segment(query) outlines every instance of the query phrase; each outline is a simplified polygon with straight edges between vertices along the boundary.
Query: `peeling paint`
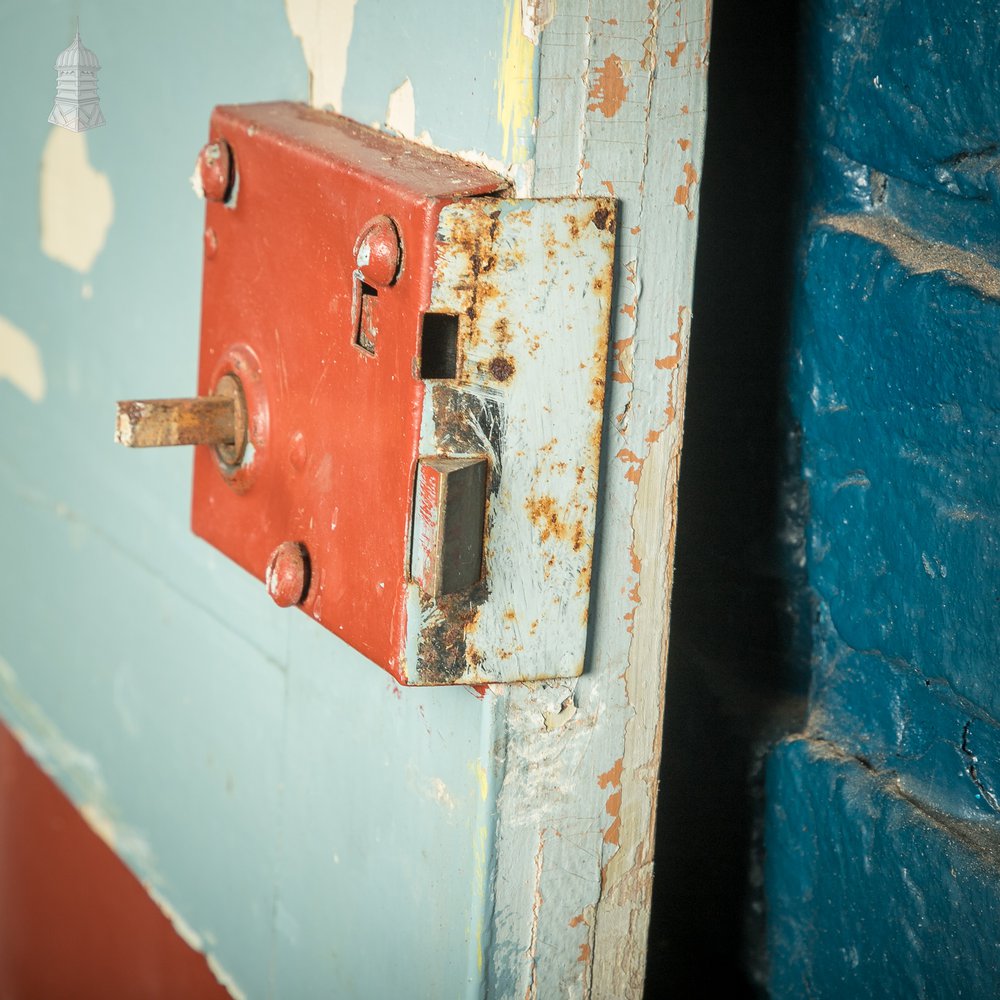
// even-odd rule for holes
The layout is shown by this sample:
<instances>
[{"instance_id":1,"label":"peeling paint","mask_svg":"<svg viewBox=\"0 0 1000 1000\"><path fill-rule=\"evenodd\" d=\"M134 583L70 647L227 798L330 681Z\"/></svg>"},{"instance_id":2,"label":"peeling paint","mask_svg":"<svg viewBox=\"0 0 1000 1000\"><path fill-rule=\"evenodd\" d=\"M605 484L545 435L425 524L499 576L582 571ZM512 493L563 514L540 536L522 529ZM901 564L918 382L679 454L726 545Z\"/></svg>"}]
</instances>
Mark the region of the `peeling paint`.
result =
<instances>
[{"instance_id":1,"label":"peeling paint","mask_svg":"<svg viewBox=\"0 0 1000 1000\"><path fill-rule=\"evenodd\" d=\"M531 157L533 122L536 112L534 76L536 49L531 39L521 31L520 0L505 0L503 36L497 83L497 117L503 132L502 155L506 162L523 163Z\"/></svg>"},{"instance_id":2,"label":"peeling paint","mask_svg":"<svg viewBox=\"0 0 1000 1000\"><path fill-rule=\"evenodd\" d=\"M576 714L577 708L572 697L569 697L562 702L557 712L548 711L543 713L543 722L546 730L551 731L555 730L565 725L571 721Z\"/></svg>"},{"instance_id":3,"label":"peeling paint","mask_svg":"<svg viewBox=\"0 0 1000 1000\"><path fill-rule=\"evenodd\" d=\"M50 258L82 273L88 272L103 248L114 214L112 189L107 175L93 168L89 162L87 132L76 133L62 128L52 128L42 153L40 177L40 205L41 249Z\"/></svg>"},{"instance_id":4,"label":"peeling paint","mask_svg":"<svg viewBox=\"0 0 1000 1000\"><path fill-rule=\"evenodd\" d=\"M543 29L551 22L555 14L557 0L521 0L521 31L533 44L538 45Z\"/></svg>"},{"instance_id":5,"label":"peeling paint","mask_svg":"<svg viewBox=\"0 0 1000 1000\"><path fill-rule=\"evenodd\" d=\"M291 30L301 43L310 78L309 84L310 102L314 107L331 107L338 112L342 110L343 93L347 70L348 52L353 28L356 0L285 0L285 10Z\"/></svg>"},{"instance_id":6,"label":"peeling paint","mask_svg":"<svg viewBox=\"0 0 1000 1000\"><path fill-rule=\"evenodd\" d=\"M420 453L485 457L489 470L483 580L467 592L431 599L411 583L407 618L412 624L405 668L411 683L444 683L460 678L466 683L578 675L583 669L603 406L616 218L612 200L604 197L525 202L480 198L441 211L431 310L461 317L457 385L436 384L424 395ZM522 455L539 455L537 462L522 461Z\"/></svg>"},{"instance_id":7,"label":"peeling paint","mask_svg":"<svg viewBox=\"0 0 1000 1000\"><path fill-rule=\"evenodd\" d=\"M510 691L505 711L507 761L498 804L496 947L531 956L536 943L543 960L494 970L497 996L641 997L652 880L653 839L665 676L668 602L693 271L695 227L706 99L707 26L705 0L685 0L673 4L637 0L615 8L613 18L580 4L560 7L543 38L534 196L613 190L619 202L619 241L613 303L615 316L609 384L610 431L606 443L613 466L602 487L601 574L590 610L591 666L582 677L557 688L544 685ZM533 897L531 861L544 830L544 854ZM566 704L577 706L571 724L550 728Z\"/></svg>"},{"instance_id":8,"label":"peeling paint","mask_svg":"<svg viewBox=\"0 0 1000 1000\"><path fill-rule=\"evenodd\" d=\"M629 87L626 83L621 60L618 55L613 53L605 58L604 62L596 68L588 94L592 102L587 107L589 111L598 111L606 118L613 117L620 110L626 99Z\"/></svg>"},{"instance_id":9,"label":"peeling paint","mask_svg":"<svg viewBox=\"0 0 1000 1000\"><path fill-rule=\"evenodd\" d=\"M670 62L671 67L676 68L680 57L687 45L686 40L681 40L676 44L674 48L666 51L666 55Z\"/></svg>"},{"instance_id":10,"label":"peeling paint","mask_svg":"<svg viewBox=\"0 0 1000 1000\"><path fill-rule=\"evenodd\" d=\"M34 403L39 403L44 399L46 391L46 381L40 352L34 341L24 332L4 317L0 315L0 381L7 380L12 384Z\"/></svg>"},{"instance_id":11,"label":"peeling paint","mask_svg":"<svg viewBox=\"0 0 1000 1000\"><path fill-rule=\"evenodd\" d=\"M692 163L684 163L683 170L685 181L676 188L674 198L674 203L685 208L689 219L694 219L694 211L692 207L692 189L699 179L697 171Z\"/></svg>"},{"instance_id":12,"label":"peeling paint","mask_svg":"<svg viewBox=\"0 0 1000 1000\"><path fill-rule=\"evenodd\" d=\"M387 105L385 123L391 130L408 139L416 139L416 119L414 91L410 79L406 78L389 96Z\"/></svg>"}]
</instances>

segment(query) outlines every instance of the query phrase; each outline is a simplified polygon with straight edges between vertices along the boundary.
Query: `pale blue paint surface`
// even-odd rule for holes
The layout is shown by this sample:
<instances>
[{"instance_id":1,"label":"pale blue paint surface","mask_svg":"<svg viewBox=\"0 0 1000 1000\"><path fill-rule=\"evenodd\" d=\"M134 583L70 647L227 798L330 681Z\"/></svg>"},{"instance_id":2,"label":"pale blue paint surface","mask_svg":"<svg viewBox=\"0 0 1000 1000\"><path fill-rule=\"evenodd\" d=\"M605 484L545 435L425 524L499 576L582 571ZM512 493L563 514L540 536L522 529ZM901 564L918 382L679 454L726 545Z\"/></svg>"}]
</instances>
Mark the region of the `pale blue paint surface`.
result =
<instances>
[{"instance_id":1,"label":"pale blue paint surface","mask_svg":"<svg viewBox=\"0 0 1000 1000\"><path fill-rule=\"evenodd\" d=\"M409 78L414 89L417 133L427 130L435 144L445 149L482 151L495 158L501 158L503 132L497 118L497 76L504 25L504 3L470 3L465 0L446 0L430 8L420 3L398 3L393 0L362 0L356 8L348 58L348 75L344 90L344 112L366 123L384 120L387 95Z\"/></svg>"},{"instance_id":2,"label":"pale blue paint surface","mask_svg":"<svg viewBox=\"0 0 1000 1000\"><path fill-rule=\"evenodd\" d=\"M115 399L190 393L196 380L203 208L187 183L214 103L307 98L308 72L280 2L80 5L82 38L101 58L100 91L108 127L87 134L90 162L111 179L115 214L105 248L86 277L45 257L39 245L38 172L55 82L52 63L71 36L73 3L7 3L0 10L0 162L0 313L25 330L41 349L48 387L42 405L31 404L9 382L0 383L0 549L6 569L0 584L0 656L16 677L0 690L1 714L24 733L70 795L114 823L125 859L167 900L248 996L475 997L482 992L477 940L494 792L481 795L481 768L490 769L493 703L461 690L396 691L390 678L303 616L273 608L261 585L189 533L190 453L129 451L112 444ZM425 18L397 16L386 69L365 58L378 39L379 4L360 0L344 111L366 122L383 116L388 93L410 74L417 91L417 127L430 129L436 142L499 154L494 81L501 17L451 18L447 45ZM427 52L447 54L447 74Z\"/></svg>"}]
</instances>

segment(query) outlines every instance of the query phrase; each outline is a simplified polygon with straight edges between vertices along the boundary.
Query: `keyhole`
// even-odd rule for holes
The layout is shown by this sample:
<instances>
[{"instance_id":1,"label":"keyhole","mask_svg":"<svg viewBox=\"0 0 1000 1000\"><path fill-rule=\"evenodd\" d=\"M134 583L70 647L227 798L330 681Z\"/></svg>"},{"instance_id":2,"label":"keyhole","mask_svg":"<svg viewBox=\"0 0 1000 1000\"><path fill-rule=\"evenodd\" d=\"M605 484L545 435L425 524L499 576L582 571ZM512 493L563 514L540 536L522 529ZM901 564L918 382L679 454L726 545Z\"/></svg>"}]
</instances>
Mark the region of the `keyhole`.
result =
<instances>
[{"instance_id":1,"label":"keyhole","mask_svg":"<svg viewBox=\"0 0 1000 1000\"><path fill-rule=\"evenodd\" d=\"M377 319L377 310L373 307L379 288L387 288L395 282L400 270L402 250L398 229L393 221L387 216L378 216L368 221L355 245L355 268L353 272L353 316L354 344L374 357L378 338Z\"/></svg>"},{"instance_id":2,"label":"keyhole","mask_svg":"<svg viewBox=\"0 0 1000 1000\"><path fill-rule=\"evenodd\" d=\"M378 296L378 292L375 287L364 282L360 271L354 271L354 280L353 311L354 315L354 341L357 346L371 355L375 356L378 330L376 324L376 318L373 303Z\"/></svg>"}]
</instances>

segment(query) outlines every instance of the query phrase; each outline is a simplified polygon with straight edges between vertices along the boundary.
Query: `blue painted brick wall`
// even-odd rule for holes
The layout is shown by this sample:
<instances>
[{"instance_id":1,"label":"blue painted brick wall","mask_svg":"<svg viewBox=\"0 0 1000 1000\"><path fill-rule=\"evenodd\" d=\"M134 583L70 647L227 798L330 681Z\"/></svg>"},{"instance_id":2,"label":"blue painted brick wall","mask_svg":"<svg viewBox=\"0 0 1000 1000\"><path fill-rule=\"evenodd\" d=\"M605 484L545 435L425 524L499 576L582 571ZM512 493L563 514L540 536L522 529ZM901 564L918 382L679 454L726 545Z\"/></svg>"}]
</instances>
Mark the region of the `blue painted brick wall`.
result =
<instances>
[{"instance_id":1,"label":"blue painted brick wall","mask_svg":"<svg viewBox=\"0 0 1000 1000\"><path fill-rule=\"evenodd\" d=\"M807 577L817 611L812 632L812 684L807 732L776 748L769 765L766 859L771 989L776 997L993 995L997 963L995 842L1000 830L1000 713L998 602L1000 598L1000 451L998 209L1000 5L980 2L865 3L825 0L810 5L803 45L808 77L803 109L809 170L792 335L790 402L802 443L802 477L808 490Z\"/></svg>"}]
</instances>

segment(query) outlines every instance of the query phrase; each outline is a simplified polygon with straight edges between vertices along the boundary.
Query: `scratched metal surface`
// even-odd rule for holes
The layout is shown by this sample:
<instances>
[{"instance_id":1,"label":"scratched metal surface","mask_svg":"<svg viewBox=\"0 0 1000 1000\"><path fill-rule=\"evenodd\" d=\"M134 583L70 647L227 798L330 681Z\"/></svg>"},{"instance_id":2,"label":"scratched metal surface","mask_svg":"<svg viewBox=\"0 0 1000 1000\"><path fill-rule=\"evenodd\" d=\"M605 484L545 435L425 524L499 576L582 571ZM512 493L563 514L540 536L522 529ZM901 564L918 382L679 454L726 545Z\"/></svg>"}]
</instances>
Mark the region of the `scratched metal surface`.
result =
<instances>
[{"instance_id":1,"label":"scratched metal surface","mask_svg":"<svg viewBox=\"0 0 1000 1000\"><path fill-rule=\"evenodd\" d=\"M583 670L587 630L614 248L614 204L609 198L526 201L483 198L461 202L442 211L431 310L460 316L463 326L459 384L427 384L422 421L420 453L486 455L490 469L484 581L470 593L431 600L410 584L408 624L411 647L406 672L417 682L461 681L475 683L577 676Z\"/></svg>"}]
</instances>

